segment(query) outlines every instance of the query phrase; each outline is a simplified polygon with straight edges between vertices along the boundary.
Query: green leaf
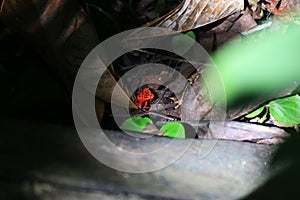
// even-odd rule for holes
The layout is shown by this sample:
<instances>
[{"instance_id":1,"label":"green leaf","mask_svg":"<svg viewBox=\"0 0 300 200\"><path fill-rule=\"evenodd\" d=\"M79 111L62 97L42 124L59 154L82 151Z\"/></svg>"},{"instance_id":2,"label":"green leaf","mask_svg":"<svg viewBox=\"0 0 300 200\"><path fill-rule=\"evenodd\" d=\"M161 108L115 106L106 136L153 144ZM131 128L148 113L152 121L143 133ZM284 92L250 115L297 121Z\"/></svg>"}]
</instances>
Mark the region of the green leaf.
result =
<instances>
[{"instance_id":1,"label":"green leaf","mask_svg":"<svg viewBox=\"0 0 300 200\"><path fill-rule=\"evenodd\" d=\"M175 36L172 39L172 46L174 50L178 55L182 56L184 54L194 45L196 37L193 31L190 31L182 35L183 34Z\"/></svg>"},{"instance_id":2,"label":"green leaf","mask_svg":"<svg viewBox=\"0 0 300 200\"><path fill-rule=\"evenodd\" d=\"M150 118L146 117L133 117L124 121L122 125L119 127L123 130L134 131L138 132L142 132L145 127L146 129L147 124L153 124L152 120Z\"/></svg>"},{"instance_id":3,"label":"green leaf","mask_svg":"<svg viewBox=\"0 0 300 200\"><path fill-rule=\"evenodd\" d=\"M264 111L265 106L263 106L259 108L250 113L245 116L247 118L253 118L257 116L262 113L263 109Z\"/></svg>"},{"instance_id":4,"label":"green leaf","mask_svg":"<svg viewBox=\"0 0 300 200\"><path fill-rule=\"evenodd\" d=\"M300 124L300 99L299 95L294 95L296 96L293 96L281 99L278 99L270 102L269 105L270 114L274 117L275 120L284 125L290 126L294 126L295 125Z\"/></svg>"},{"instance_id":5,"label":"green leaf","mask_svg":"<svg viewBox=\"0 0 300 200\"><path fill-rule=\"evenodd\" d=\"M160 132L164 132L163 136L175 138L185 138L185 131L184 127L181 123L177 122L170 122L166 124L161 127Z\"/></svg>"},{"instance_id":6,"label":"green leaf","mask_svg":"<svg viewBox=\"0 0 300 200\"><path fill-rule=\"evenodd\" d=\"M262 9L260 12L260 17L263 17L264 15L264 13Z\"/></svg>"},{"instance_id":7,"label":"green leaf","mask_svg":"<svg viewBox=\"0 0 300 200\"><path fill-rule=\"evenodd\" d=\"M285 32L279 31L266 32L264 36L258 35L261 33L256 33L251 36L244 37L243 42L236 41L218 49L213 56L214 63L215 63L218 70L217 73L212 73L204 74L203 76L208 78L204 81L211 86L213 92L222 92L218 87L219 85L215 84L215 80L219 80L218 76L221 76L226 92L227 104L232 105L241 100L249 100L262 96L268 97L268 95L272 95L279 92L295 83L295 81L300 81L300 58L299 54L300 50L300 41L299 26L290 24ZM218 98L222 93L219 95L214 95ZM248 99L244 99L244 97L249 97Z\"/></svg>"},{"instance_id":8,"label":"green leaf","mask_svg":"<svg viewBox=\"0 0 300 200\"><path fill-rule=\"evenodd\" d=\"M190 31L184 34L189 37L193 40L195 41L196 39L196 37L193 31Z\"/></svg>"},{"instance_id":9,"label":"green leaf","mask_svg":"<svg viewBox=\"0 0 300 200\"><path fill-rule=\"evenodd\" d=\"M263 123L267 120L268 112L267 110L266 110L262 117L259 119L258 123Z\"/></svg>"}]
</instances>

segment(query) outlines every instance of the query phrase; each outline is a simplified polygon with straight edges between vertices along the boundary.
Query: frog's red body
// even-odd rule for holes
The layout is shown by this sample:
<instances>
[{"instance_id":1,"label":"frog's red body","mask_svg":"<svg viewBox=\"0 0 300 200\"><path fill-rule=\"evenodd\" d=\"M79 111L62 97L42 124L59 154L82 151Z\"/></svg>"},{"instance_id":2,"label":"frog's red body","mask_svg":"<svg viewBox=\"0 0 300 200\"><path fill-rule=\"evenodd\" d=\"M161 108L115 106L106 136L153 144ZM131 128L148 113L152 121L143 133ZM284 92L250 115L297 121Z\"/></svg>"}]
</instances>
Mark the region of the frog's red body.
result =
<instances>
[{"instance_id":1,"label":"frog's red body","mask_svg":"<svg viewBox=\"0 0 300 200\"><path fill-rule=\"evenodd\" d=\"M144 108L146 109L150 109L150 102L154 99L154 95L150 90L149 88L144 88L144 90L137 95L137 98L135 102L134 102L137 107L141 109Z\"/></svg>"}]
</instances>

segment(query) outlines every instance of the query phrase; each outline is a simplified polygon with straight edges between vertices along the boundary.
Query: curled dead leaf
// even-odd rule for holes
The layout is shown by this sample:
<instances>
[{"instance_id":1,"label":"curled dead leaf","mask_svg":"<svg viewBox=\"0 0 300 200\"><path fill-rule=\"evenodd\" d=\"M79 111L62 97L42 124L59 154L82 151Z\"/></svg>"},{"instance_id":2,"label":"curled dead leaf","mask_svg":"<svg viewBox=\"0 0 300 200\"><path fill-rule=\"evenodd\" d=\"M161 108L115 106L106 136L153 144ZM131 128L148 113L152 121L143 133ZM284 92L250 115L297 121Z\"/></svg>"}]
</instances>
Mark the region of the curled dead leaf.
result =
<instances>
[{"instance_id":1,"label":"curled dead leaf","mask_svg":"<svg viewBox=\"0 0 300 200\"><path fill-rule=\"evenodd\" d=\"M137 109L137 107L130 98L129 96L124 90L118 83L117 77L114 74L114 69L113 64L108 67L104 64L100 57L98 57L97 62L97 66L94 67L90 67L90 69L95 70L95 74L97 70L104 71L98 83L97 89L96 92L96 97L99 99L103 100L104 102L116 104L116 105L127 108L133 108ZM115 97L117 97L112 100L111 98L114 91Z\"/></svg>"},{"instance_id":2,"label":"curled dead leaf","mask_svg":"<svg viewBox=\"0 0 300 200\"><path fill-rule=\"evenodd\" d=\"M152 26L170 29L175 30L173 31L183 32L203 26L221 19L241 10L244 8L244 0L213 0L215 1L207 0L183 0L180 5L165 15L160 18L154 20L144 25L147 26Z\"/></svg>"}]
</instances>

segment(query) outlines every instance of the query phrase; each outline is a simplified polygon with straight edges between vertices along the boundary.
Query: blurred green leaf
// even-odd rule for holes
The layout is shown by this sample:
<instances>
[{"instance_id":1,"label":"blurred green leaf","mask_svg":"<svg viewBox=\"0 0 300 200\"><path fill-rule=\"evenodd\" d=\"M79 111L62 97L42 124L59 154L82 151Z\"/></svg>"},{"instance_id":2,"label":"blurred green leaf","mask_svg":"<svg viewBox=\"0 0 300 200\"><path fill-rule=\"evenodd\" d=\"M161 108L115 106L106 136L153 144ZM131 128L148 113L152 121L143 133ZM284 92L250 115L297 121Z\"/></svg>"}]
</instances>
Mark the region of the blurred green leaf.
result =
<instances>
[{"instance_id":1,"label":"blurred green leaf","mask_svg":"<svg viewBox=\"0 0 300 200\"><path fill-rule=\"evenodd\" d=\"M133 117L124 121L122 125L119 127L123 130L134 131L138 132L142 132L143 129L146 128L147 124L153 124L152 120L150 118L146 117Z\"/></svg>"},{"instance_id":2,"label":"blurred green leaf","mask_svg":"<svg viewBox=\"0 0 300 200\"><path fill-rule=\"evenodd\" d=\"M294 126L298 124L300 124L300 99L299 95L295 95L295 96L279 99L270 102L269 105L269 109L270 113L274 118L275 120L284 125L289 126Z\"/></svg>"},{"instance_id":3,"label":"blurred green leaf","mask_svg":"<svg viewBox=\"0 0 300 200\"><path fill-rule=\"evenodd\" d=\"M249 97L271 96L272 94L277 93L290 86L296 82L300 83L300 58L299 54L300 50L300 26L290 24L285 32L275 31L270 32L263 36L258 33L244 39L242 43L236 41L229 44L218 50L213 56L213 60L216 65L218 72L209 73L203 76L207 77L206 82L211 85L212 91L222 91L215 87L215 82L221 75L226 93L227 103L230 105L241 99L250 99Z\"/></svg>"},{"instance_id":4,"label":"blurred green leaf","mask_svg":"<svg viewBox=\"0 0 300 200\"><path fill-rule=\"evenodd\" d=\"M185 138L185 131L184 127L181 123L177 122L170 122L166 124L161 127L160 132L164 132L163 136L174 138Z\"/></svg>"}]
</instances>

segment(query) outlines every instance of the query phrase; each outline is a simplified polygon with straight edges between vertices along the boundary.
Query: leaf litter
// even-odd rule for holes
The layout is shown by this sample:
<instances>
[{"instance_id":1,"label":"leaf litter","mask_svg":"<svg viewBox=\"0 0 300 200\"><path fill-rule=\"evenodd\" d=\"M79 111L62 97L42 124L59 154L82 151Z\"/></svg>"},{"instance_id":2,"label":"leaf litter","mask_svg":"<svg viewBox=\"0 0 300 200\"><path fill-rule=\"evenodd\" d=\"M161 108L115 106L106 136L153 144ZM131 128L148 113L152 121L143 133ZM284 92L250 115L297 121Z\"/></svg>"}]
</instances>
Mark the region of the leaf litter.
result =
<instances>
[{"instance_id":1,"label":"leaf litter","mask_svg":"<svg viewBox=\"0 0 300 200\"><path fill-rule=\"evenodd\" d=\"M200 2L196 1L185 0L177 7L165 15L146 24L145 26L154 26L158 27L171 28L176 31L182 32L193 30L198 42L210 53L212 53L226 43L233 39L242 38L242 34L258 26L257 24L269 19L269 21L274 19L265 15L276 15L280 14L272 8L275 4L281 13L284 9L273 1L248 1L248 6L244 8L243 1L227 1L227 4L219 1L211 7L201 10L202 15L189 15L190 10L196 10L204 6L210 6L209 2L205 1ZM171 84L175 84L178 79L163 72L159 75L145 72L145 77L150 80L158 76L162 75L161 84L150 84L142 86L145 88L150 88L156 96L149 103L149 110L145 109L131 109L129 113L133 116L150 116L154 122L168 121L199 120L206 120L210 119L210 112L213 106L205 97L207 91L203 91L199 85L201 82L201 70L195 70L190 64L186 62L178 55L173 55L168 52L147 49L128 53L114 63L120 74L124 73L128 70L139 64L149 62L159 62L172 67L177 70L188 80L192 90L196 91L197 97L186 95L184 99L178 97L171 91L167 88ZM228 111L226 120L231 120L240 119L266 100L257 100L251 104L238 107ZM186 89L187 85L179 85L180 93L185 92L189 93ZM138 90L130 97L134 103L139 94ZM227 13L221 9L222 5L228 5ZM134 82L138 83L137 77L131 77L130 83ZM212 15L212 9L219 14ZM292 91L288 91L283 95L288 95ZM205 68L204 63L200 69ZM185 101L184 107L181 101ZM188 7L194 8L189 10Z\"/></svg>"}]
</instances>

